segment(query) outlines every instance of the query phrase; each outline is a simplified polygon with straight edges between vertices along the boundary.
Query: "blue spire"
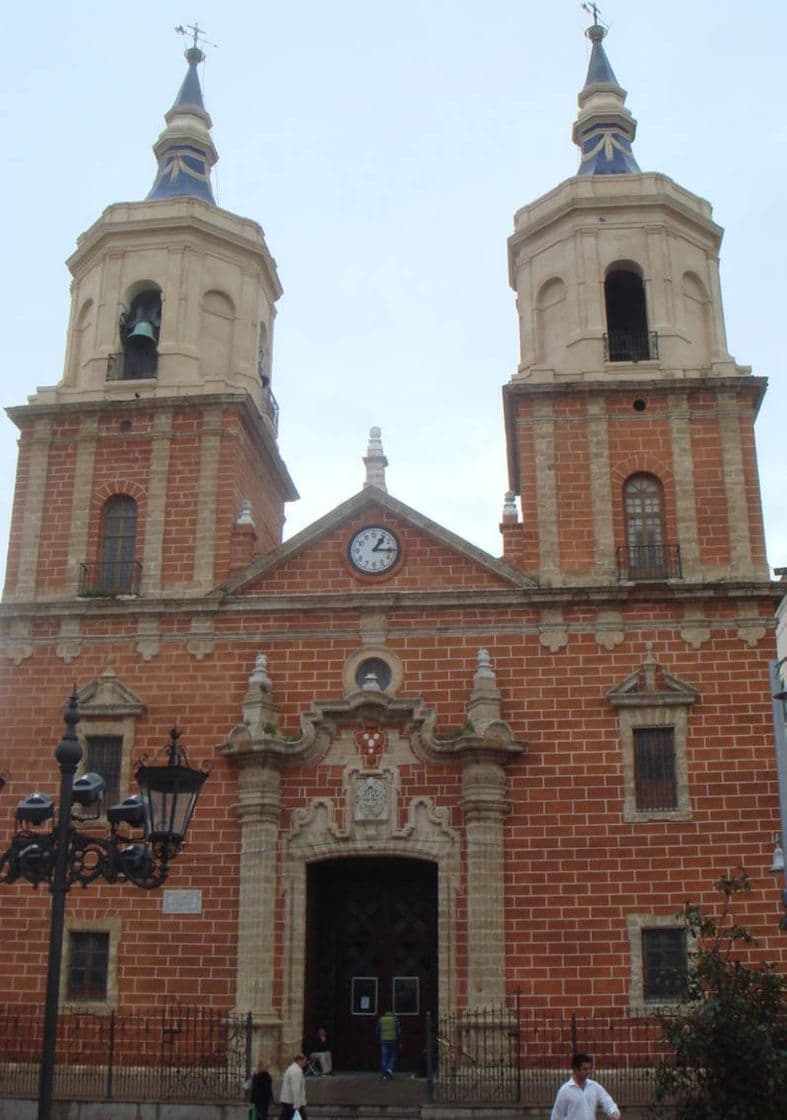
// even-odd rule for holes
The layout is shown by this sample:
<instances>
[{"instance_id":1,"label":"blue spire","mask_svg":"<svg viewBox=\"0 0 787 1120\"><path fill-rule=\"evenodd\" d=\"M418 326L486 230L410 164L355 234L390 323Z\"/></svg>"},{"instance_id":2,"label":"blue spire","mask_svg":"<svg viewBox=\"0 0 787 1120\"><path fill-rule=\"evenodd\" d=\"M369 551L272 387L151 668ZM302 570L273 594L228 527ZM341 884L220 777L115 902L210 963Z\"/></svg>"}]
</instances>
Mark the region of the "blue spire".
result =
<instances>
[{"instance_id":1,"label":"blue spire","mask_svg":"<svg viewBox=\"0 0 787 1120\"><path fill-rule=\"evenodd\" d=\"M158 173L147 200L161 199L184 196L198 198L215 206L210 180L210 172L218 157L210 135L211 119L204 107L197 67L204 59L204 54L195 46L184 52L188 63L188 70L172 107L165 115L166 126L153 148L158 161Z\"/></svg>"},{"instance_id":2,"label":"blue spire","mask_svg":"<svg viewBox=\"0 0 787 1120\"><path fill-rule=\"evenodd\" d=\"M625 105L626 92L618 83L603 46L606 31L597 21L585 31L592 44L592 48L585 85L578 98L580 112L573 128L573 140L581 149L581 159L577 175L639 173L640 169L633 154L631 145L636 133L636 122Z\"/></svg>"}]
</instances>

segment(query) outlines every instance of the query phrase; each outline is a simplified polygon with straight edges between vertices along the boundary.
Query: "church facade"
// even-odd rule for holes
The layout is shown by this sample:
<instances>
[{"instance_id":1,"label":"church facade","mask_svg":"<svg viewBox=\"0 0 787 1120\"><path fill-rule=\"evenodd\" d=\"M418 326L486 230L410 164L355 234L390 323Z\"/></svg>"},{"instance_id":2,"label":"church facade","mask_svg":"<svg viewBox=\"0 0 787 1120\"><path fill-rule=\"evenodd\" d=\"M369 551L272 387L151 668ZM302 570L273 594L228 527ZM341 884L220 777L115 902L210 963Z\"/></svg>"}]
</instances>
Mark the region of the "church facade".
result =
<instances>
[{"instance_id":1,"label":"church facade","mask_svg":"<svg viewBox=\"0 0 787 1120\"><path fill-rule=\"evenodd\" d=\"M3 609L1 688L8 722L6 806L37 788L54 792L53 746L70 681L76 680L85 768L105 774L108 804L129 792L136 760L161 746L176 721L192 759L211 763L185 849L160 892L97 883L69 895L60 1009L145 1009L162 1000L252 1012L260 1047L277 1061L320 1021L329 1028L337 1066L374 1068L374 1019L393 1007L412 1041L422 1037L425 1015L500 1004L517 988L529 1009L643 1011L670 1003L688 947L676 914L688 898L711 903L717 877L742 866L755 881L742 909L766 959L785 961L778 886L767 873L779 820L768 675L779 595L766 565L753 427L766 383L727 353L718 267L721 233L706 202L661 174L640 172L632 148L636 128L594 23L590 63L574 130L580 171L516 214L508 252L521 336L517 370L503 388L510 488L502 511L500 559L482 551L388 494L380 430L370 431L362 490L296 536L282 542L285 505L298 495L277 447L278 409L272 390L272 337L280 280L259 225L215 206L209 179L216 154L198 80L198 48L155 148L159 171L147 200L110 206L77 243L63 380L9 410L21 436ZM4 1003L27 1003L43 992L47 894L4 885L0 927L16 963L0 981Z\"/></svg>"}]
</instances>

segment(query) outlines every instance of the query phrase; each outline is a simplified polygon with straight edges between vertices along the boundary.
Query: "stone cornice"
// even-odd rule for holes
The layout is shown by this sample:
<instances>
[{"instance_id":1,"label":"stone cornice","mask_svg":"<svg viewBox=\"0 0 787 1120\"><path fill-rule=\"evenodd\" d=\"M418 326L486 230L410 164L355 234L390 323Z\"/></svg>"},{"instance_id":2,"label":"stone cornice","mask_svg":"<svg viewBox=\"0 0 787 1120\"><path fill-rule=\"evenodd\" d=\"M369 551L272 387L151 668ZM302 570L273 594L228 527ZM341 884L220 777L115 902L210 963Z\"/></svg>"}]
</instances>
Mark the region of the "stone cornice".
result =
<instances>
[{"instance_id":1,"label":"stone cornice","mask_svg":"<svg viewBox=\"0 0 787 1120\"><path fill-rule=\"evenodd\" d=\"M437 610L468 606L478 610L541 608L594 604L600 608L658 601L692 602L742 600L768 600L778 605L784 597L784 585L776 581L717 581L697 583L677 580L662 584L638 583L551 587L532 586L519 589L490 590L426 591L371 592L366 590L339 594L324 593L284 595L254 594L228 600L215 593L198 598L67 599L32 602L5 602L0 605L0 619L21 618L77 617L94 618L141 616L222 616L261 612L267 615L317 612L396 611L427 608Z\"/></svg>"},{"instance_id":2,"label":"stone cornice","mask_svg":"<svg viewBox=\"0 0 787 1120\"><path fill-rule=\"evenodd\" d=\"M734 393L743 392L755 398L758 407L766 391L768 383L767 377L750 374L750 367L737 367L741 372L731 376L701 370L689 373L671 371L655 372L651 377L631 379L626 376L632 369L636 369L636 363L625 363L625 371L614 377L605 373L591 379L570 378L552 381L538 381L525 378L514 378L503 386L503 396L550 396L614 394L629 394L633 391L642 392L646 391L675 394L705 390L716 393ZM659 366L659 362L647 364Z\"/></svg>"},{"instance_id":3,"label":"stone cornice","mask_svg":"<svg viewBox=\"0 0 787 1120\"><path fill-rule=\"evenodd\" d=\"M198 199L179 198L139 202L117 203L107 208L96 222L79 236L76 249L66 262L69 269L75 277L84 273L106 242L129 239L138 244L141 235L147 242L158 237L162 244L171 244L173 232L188 236L190 232L241 251L262 264L275 299L281 297L282 289L274 260L265 242L262 227L254 221L210 205Z\"/></svg>"}]
</instances>

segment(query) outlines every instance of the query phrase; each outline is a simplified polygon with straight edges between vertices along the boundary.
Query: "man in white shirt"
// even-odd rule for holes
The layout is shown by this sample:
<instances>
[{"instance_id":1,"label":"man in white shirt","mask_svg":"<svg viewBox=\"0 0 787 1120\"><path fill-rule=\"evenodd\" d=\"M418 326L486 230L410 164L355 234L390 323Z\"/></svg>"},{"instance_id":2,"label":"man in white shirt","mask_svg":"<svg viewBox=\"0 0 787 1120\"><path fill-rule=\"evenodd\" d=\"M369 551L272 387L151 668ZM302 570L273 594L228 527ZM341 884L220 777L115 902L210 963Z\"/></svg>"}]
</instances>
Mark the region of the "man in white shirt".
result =
<instances>
[{"instance_id":1,"label":"man in white shirt","mask_svg":"<svg viewBox=\"0 0 787 1120\"><path fill-rule=\"evenodd\" d=\"M296 1108L299 1112L302 1120L307 1120L304 1071L307 1064L307 1058L302 1054L296 1054L292 1063L284 1070L279 1097L280 1103L280 1120L292 1120L293 1114Z\"/></svg>"},{"instance_id":2,"label":"man in white shirt","mask_svg":"<svg viewBox=\"0 0 787 1120\"><path fill-rule=\"evenodd\" d=\"M610 1120L620 1120L620 1113L616 1104L600 1083L593 1080L589 1077L592 1062L590 1057L583 1053L575 1053L572 1058L572 1076L558 1091L551 1115L551 1120L595 1120L597 1108L600 1105Z\"/></svg>"}]
</instances>

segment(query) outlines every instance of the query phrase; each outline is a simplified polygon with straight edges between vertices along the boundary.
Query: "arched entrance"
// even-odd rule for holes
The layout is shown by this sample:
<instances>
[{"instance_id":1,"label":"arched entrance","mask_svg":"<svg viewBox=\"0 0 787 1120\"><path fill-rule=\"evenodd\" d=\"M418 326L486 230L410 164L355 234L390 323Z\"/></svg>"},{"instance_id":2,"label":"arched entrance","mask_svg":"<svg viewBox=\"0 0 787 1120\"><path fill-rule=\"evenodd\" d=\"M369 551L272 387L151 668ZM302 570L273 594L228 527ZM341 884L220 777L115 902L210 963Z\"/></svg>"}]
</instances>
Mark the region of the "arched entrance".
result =
<instances>
[{"instance_id":1,"label":"arched entrance","mask_svg":"<svg viewBox=\"0 0 787 1120\"><path fill-rule=\"evenodd\" d=\"M307 870L306 973L304 999L304 1035L321 1025L329 1031L336 1068L346 1070L376 1070L379 1055L374 1027L379 1014L391 1007L401 1019L402 1041L398 1069L420 1074L424 1065L426 1012L438 1013L438 864L426 860L391 857L360 857L332 859L311 864Z\"/></svg>"}]
</instances>

